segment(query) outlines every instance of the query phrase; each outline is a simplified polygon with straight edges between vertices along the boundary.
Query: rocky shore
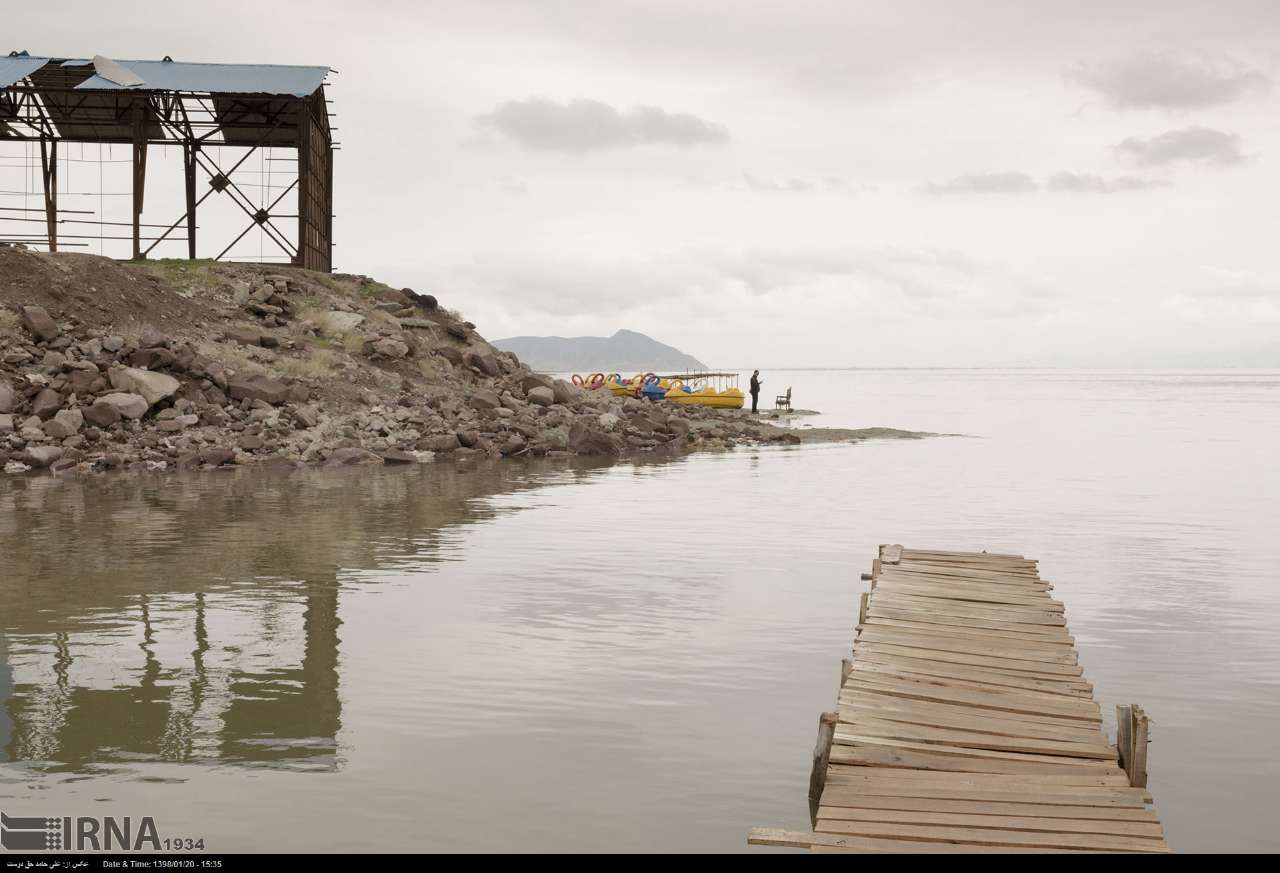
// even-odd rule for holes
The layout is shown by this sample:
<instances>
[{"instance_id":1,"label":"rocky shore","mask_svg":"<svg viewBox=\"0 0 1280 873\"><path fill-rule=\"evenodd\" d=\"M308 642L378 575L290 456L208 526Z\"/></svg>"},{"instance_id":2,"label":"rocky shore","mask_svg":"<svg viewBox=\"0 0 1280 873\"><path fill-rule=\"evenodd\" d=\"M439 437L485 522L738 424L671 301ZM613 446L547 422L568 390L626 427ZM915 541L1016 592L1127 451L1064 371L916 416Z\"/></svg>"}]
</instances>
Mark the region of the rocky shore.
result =
<instances>
[{"instance_id":1,"label":"rocky shore","mask_svg":"<svg viewBox=\"0 0 1280 873\"><path fill-rule=\"evenodd\" d=\"M33 471L184 470L232 465L360 465L470 458L679 452L749 443L800 442L798 435L738 411L669 406L588 390L533 372L512 354L494 349L469 323L430 296L353 275L328 275L281 267L177 261L124 264L89 255L40 253L0 245L0 469L11 475Z\"/></svg>"}]
</instances>

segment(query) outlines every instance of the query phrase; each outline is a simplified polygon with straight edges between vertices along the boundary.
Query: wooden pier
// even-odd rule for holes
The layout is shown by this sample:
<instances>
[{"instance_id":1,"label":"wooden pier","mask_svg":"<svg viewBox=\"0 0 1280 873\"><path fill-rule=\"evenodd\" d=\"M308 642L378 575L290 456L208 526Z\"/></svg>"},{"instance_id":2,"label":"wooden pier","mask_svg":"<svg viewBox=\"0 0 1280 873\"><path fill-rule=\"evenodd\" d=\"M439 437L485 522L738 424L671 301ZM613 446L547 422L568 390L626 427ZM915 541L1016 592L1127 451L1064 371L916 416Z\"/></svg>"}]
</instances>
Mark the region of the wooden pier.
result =
<instances>
[{"instance_id":1,"label":"wooden pier","mask_svg":"<svg viewBox=\"0 0 1280 873\"><path fill-rule=\"evenodd\" d=\"M1036 562L1014 555L930 551L883 545L869 577L872 591L862 595L852 658L843 662L837 712L822 713L810 787L811 833L754 828L750 844L809 848L816 852L1169 852L1146 786L1147 719L1139 706L1117 706L1118 742L1111 745L1102 729L1101 710L1080 666L1061 602L1051 598L1052 585L1039 578Z\"/></svg>"}]
</instances>

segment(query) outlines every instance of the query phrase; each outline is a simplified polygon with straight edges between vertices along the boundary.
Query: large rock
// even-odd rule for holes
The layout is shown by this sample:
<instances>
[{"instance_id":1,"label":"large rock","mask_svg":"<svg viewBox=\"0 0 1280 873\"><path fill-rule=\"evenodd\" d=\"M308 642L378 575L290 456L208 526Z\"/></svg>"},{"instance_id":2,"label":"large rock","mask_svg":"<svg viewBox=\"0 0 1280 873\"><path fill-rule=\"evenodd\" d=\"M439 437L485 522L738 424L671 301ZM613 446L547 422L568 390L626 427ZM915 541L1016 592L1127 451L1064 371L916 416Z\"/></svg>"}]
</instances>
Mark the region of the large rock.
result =
<instances>
[{"instance_id":1,"label":"large rock","mask_svg":"<svg viewBox=\"0 0 1280 873\"><path fill-rule=\"evenodd\" d=\"M320 331L331 336L342 336L352 331L365 320L364 316L357 313L334 310L317 315L313 320Z\"/></svg>"},{"instance_id":2,"label":"large rock","mask_svg":"<svg viewBox=\"0 0 1280 873\"><path fill-rule=\"evenodd\" d=\"M92 388L101 377L96 370L82 369L75 369L68 374L67 378L72 391L79 396L83 396L92 392Z\"/></svg>"},{"instance_id":3,"label":"large rock","mask_svg":"<svg viewBox=\"0 0 1280 873\"><path fill-rule=\"evenodd\" d=\"M129 356L128 363L133 367L151 370L168 368L175 363L175 356L173 352L163 347L140 348Z\"/></svg>"},{"instance_id":4,"label":"large rock","mask_svg":"<svg viewBox=\"0 0 1280 873\"><path fill-rule=\"evenodd\" d=\"M228 341L247 346L261 346L264 335L260 330L251 327L237 326L226 329L225 338Z\"/></svg>"},{"instance_id":5,"label":"large rock","mask_svg":"<svg viewBox=\"0 0 1280 873\"><path fill-rule=\"evenodd\" d=\"M454 451L459 448L462 443L460 435L450 434L444 434L427 438L424 443L429 450L439 453L446 453Z\"/></svg>"},{"instance_id":6,"label":"large rock","mask_svg":"<svg viewBox=\"0 0 1280 873\"><path fill-rule=\"evenodd\" d=\"M56 412L62 408L64 400L59 393L48 388L43 388L36 396L32 402L31 413L43 420L51 419Z\"/></svg>"},{"instance_id":7,"label":"large rock","mask_svg":"<svg viewBox=\"0 0 1280 873\"><path fill-rule=\"evenodd\" d=\"M140 396L151 406L176 394L180 387L178 380L166 374L130 367L111 369L108 375L110 384L119 391Z\"/></svg>"},{"instance_id":8,"label":"large rock","mask_svg":"<svg viewBox=\"0 0 1280 873\"><path fill-rule=\"evenodd\" d=\"M470 398L470 405L474 408L481 410L490 410L498 408L501 404L501 400L497 394L491 390L482 388L475 391Z\"/></svg>"},{"instance_id":9,"label":"large rock","mask_svg":"<svg viewBox=\"0 0 1280 873\"><path fill-rule=\"evenodd\" d=\"M534 388L540 387L552 389L554 380L549 377L533 373L529 373L522 378L521 383L521 387L526 393Z\"/></svg>"},{"instance_id":10,"label":"large rock","mask_svg":"<svg viewBox=\"0 0 1280 873\"><path fill-rule=\"evenodd\" d=\"M150 405L142 395L124 392L107 394L97 399L89 411L92 412L100 407L109 407L115 410L119 417L134 420L142 418L146 413ZM91 419L90 415L86 412L86 417Z\"/></svg>"},{"instance_id":11,"label":"large rock","mask_svg":"<svg viewBox=\"0 0 1280 873\"><path fill-rule=\"evenodd\" d=\"M326 459L325 466L381 465L385 462L381 457L365 449L357 447L348 447L334 450Z\"/></svg>"},{"instance_id":12,"label":"large rock","mask_svg":"<svg viewBox=\"0 0 1280 873\"><path fill-rule=\"evenodd\" d=\"M309 428L314 427L319 423L320 419L319 411L315 407L303 405L294 408L292 412L295 423L301 428Z\"/></svg>"},{"instance_id":13,"label":"large rock","mask_svg":"<svg viewBox=\"0 0 1280 873\"><path fill-rule=\"evenodd\" d=\"M555 379L551 385L554 395L556 404L567 404L581 394L581 389L562 379Z\"/></svg>"},{"instance_id":14,"label":"large rock","mask_svg":"<svg viewBox=\"0 0 1280 873\"><path fill-rule=\"evenodd\" d=\"M382 338L372 342L372 351L378 355L388 358L399 359L407 357L409 353L409 347L404 343L394 339L388 338Z\"/></svg>"},{"instance_id":15,"label":"large rock","mask_svg":"<svg viewBox=\"0 0 1280 873\"><path fill-rule=\"evenodd\" d=\"M488 376L495 377L501 375L502 369L496 356L492 354L470 351L464 354L464 361L466 365L475 369Z\"/></svg>"},{"instance_id":16,"label":"large rock","mask_svg":"<svg viewBox=\"0 0 1280 873\"><path fill-rule=\"evenodd\" d=\"M512 456L520 454L526 450L527 446L526 440L520 434L511 434L502 446L500 450L502 455L507 456Z\"/></svg>"},{"instance_id":17,"label":"large rock","mask_svg":"<svg viewBox=\"0 0 1280 873\"><path fill-rule=\"evenodd\" d=\"M49 437L61 440L76 434L80 431L84 424L85 419L80 409L62 409L50 420L44 423L43 429Z\"/></svg>"},{"instance_id":18,"label":"large rock","mask_svg":"<svg viewBox=\"0 0 1280 873\"><path fill-rule=\"evenodd\" d=\"M200 450L199 455L201 462L210 466L218 466L231 463L235 457L235 451L230 449L221 447L211 447Z\"/></svg>"},{"instance_id":19,"label":"large rock","mask_svg":"<svg viewBox=\"0 0 1280 873\"><path fill-rule=\"evenodd\" d=\"M44 308L39 306L27 306L22 308L21 313L23 325L37 340L47 342L57 338L61 332L60 328Z\"/></svg>"},{"instance_id":20,"label":"large rock","mask_svg":"<svg viewBox=\"0 0 1280 873\"><path fill-rule=\"evenodd\" d=\"M624 444L621 438L616 435L593 429L580 422L575 422L569 430L568 441L569 449L581 455L599 455L616 456L621 454Z\"/></svg>"},{"instance_id":21,"label":"large rock","mask_svg":"<svg viewBox=\"0 0 1280 873\"><path fill-rule=\"evenodd\" d=\"M170 346L171 342L169 337L155 328L148 326L141 333L138 343L139 348L145 349Z\"/></svg>"},{"instance_id":22,"label":"large rock","mask_svg":"<svg viewBox=\"0 0 1280 873\"><path fill-rule=\"evenodd\" d=\"M263 375L254 375L250 376L237 376L229 380L227 391L231 398L239 400L247 398L253 400L260 400L275 405L282 403L290 399L291 394L290 387L279 381Z\"/></svg>"},{"instance_id":23,"label":"large rock","mask_svg":"<svg viewBox=\"0 0 1280 873\"><path fill-rule=\"evenodd\" d=\"M123 417L116 406L99 399L91 406L82 411L85 420L95 427L106 428L115 424ZM135 397L142 408L143 415L148 407L144 400L136 395L111 395L119 397Z\"/></svg>"},{"instance_id":24,"label":"large rock","mask_svg":"<svg viewBox=\"0 0 1280 873\"><path fill-rule=\"evenodd\" d=\"M63 456L65 450L61 447L51 446L38 446L27 449L22 456L22 460L34 468L43 469L48 467Z\"/></svg>"},{"instance_id":25,"label":"large rock","mask_svg":"<svg viewBox=\"0 0 1280 873\"><path fill-rule=\"evenodd\" d=\"M390 449L382 452L381 457L386 464L406 464L417 463L419 460L415 454L401 449Z\"/></svg>"},{"instance_id":26,"label":"large rock","mask_svg":"<svg viewBox=\"0 0 1280 873\"><path fill-rule=\"evenodd\" d=\"M447 360L452 364L456 366L461 364L463 359L462 351L456 347L452 346L439 346L432 349L433 353Z\"/></svg>"},{"instance_id":27,"label":"large rock","mask_svg":"<svg viewBox=\"0 0 1280 873\"><path fill-rule=\"evenodd\" d=\"M7 381L0 381L0 414L13 412L17 408L18 400L18 395Z\"/></svg>"},{"instance_id":28,"label":"large rock","mask_svg":"<svg viewBox=\"0 0 1280 873\"><path fill-rule=\"evenodd\" d=\"M0 413L0 436L9 434L15 431L14 415L6 413Z\"/></svg>"},{"instance_id":29,"label":"large rock","mask_svg":"<svg viewBox=\"0 0 1280 873\"><path fill-rule=\"evenodd\" d=\"M535 387L527 390L527 397L530 402L536 405L546 407L551 406L555 401L555 397L553 389L548 387Z\"/></svg>"}]
</instances>

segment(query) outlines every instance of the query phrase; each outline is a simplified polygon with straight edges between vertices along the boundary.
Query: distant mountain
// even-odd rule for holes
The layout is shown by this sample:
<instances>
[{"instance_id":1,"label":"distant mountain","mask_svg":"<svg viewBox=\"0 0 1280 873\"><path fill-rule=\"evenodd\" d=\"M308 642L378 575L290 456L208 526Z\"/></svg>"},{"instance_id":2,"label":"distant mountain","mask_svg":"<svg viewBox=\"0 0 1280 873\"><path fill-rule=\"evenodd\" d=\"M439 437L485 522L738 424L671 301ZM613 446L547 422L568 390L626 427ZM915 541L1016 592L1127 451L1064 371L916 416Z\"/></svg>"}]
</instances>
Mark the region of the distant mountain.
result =
<instances>
[{"instance_id":1,"label":"distant mountain","mask_svg":"<svg viewBox=\"0 0 1280 873\"><path fill-rule=\"evenodd\" d=\"M619 329L612 337L544 337L526 336L495 340L490 343L498 349L512 352L534 370L546 372L616 371L625 374L652 371L682 372L705 370L706 366L695 358L638 332Z\"/></svg>"}]
</instances>

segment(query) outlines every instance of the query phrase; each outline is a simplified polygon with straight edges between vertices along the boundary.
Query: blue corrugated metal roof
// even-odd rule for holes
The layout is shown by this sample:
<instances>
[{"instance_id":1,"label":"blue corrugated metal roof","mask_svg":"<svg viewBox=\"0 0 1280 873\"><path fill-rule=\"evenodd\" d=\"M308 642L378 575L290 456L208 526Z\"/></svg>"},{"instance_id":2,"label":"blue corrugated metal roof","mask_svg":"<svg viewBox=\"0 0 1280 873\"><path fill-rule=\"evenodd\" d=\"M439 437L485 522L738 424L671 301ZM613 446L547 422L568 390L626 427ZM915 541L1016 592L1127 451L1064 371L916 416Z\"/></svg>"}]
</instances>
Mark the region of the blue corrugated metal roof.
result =
<instances>
[{"instance_id":1,"label":"blue corrugated metal roof","mask_svg":"<svg viewBox=\"0 0 1280 873\"><path fill-rule=\"evenodd\" d=\"M165 90L307 96L320 87L329 72L326 67L245 64L217 64L168 61L143 61L129 60L116 62L141 77L146 84L138 86L122 86L96 75L77 86L77 90ZM92 61L76 60L63 62L65 66L84 66Z\"/></svg>"},{"instance_id":2,"label":"blue corrugated metal roof","mask_svg":"<svg viewBox=\"0 0 1280 873\"><path fill-rule=\"evenodd\" d=\"M47 63L48 58L38 58L19 55L15 56L0 56L0 88L8 87L24 78Z\"/></svg>"}]
</instances>

